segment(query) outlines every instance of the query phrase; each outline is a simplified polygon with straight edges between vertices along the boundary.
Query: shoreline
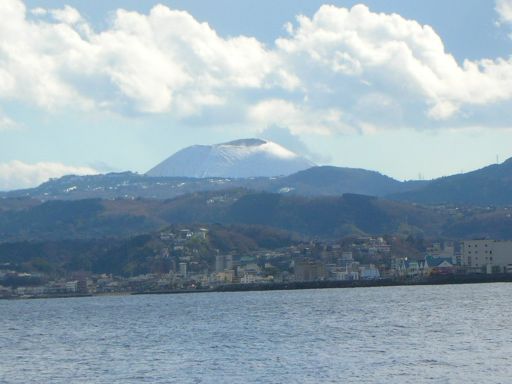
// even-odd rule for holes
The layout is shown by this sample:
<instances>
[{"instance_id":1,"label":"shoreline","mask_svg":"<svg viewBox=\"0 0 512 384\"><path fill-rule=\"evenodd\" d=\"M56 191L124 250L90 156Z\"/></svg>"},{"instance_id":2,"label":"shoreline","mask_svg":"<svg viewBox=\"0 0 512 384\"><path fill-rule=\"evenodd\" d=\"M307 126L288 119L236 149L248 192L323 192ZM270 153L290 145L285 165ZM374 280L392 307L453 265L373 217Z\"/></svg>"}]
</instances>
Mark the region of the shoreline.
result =
<instances>
[{"instance_id":1,"label":"shoreline","mask_svg":"<svg viewBox=\"0 0 512 384\"><path fill-rule=\"evenodd\" d=\"M438 276L425 278L416 280L396 279L387 278L376 280L335 281L300 282L261 284L252 284L240 285L236 284L219 286L213 291L220 292L255 291L276 290L326 289L345 288L358 288L379 287L402 286L441 285L479 284L492 283L503 283L512 282L512 274L502 274L498 275L468 275Z\"/></svg>"},{"instance_id":2,"label":"shoreline","mask_svg":"<svg viewBox=\"0 0 512 384\"><path fill-rule=\"evenodd\" d=\"M300 290L309 289L363 288L378 287L407 286L436 285L484 284L489 283L512 283L512 274L499 274L489 275L476 274L472 275L448 275L428 277L420 279L397 279L387 278L375 280L330 281L296 282L274 283L232 284L226 284L211 288L197 289L185 289L153 291L145 291L101 293L63 294L19 297L17 296L0 298L0 300L48 299L115 296L149 295L184 294L197 293L249 292L258 291Z\"/></svg>"}]
</instances>

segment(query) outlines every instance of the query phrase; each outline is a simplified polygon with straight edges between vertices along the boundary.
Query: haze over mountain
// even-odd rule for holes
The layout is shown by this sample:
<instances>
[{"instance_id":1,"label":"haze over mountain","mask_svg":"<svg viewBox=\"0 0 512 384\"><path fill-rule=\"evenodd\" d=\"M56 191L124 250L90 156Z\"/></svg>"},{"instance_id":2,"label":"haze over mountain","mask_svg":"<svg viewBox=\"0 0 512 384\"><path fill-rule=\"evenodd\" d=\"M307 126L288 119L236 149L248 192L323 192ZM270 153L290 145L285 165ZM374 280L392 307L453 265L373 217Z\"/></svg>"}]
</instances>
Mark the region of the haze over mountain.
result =
<instances>
[{"instance_id":1,"label":"haze over mountain","mask_svg":"<svg viewBox=\"0 0 512 384\"><path fill-rule=\"evenodd\" d=\"M315 164L304 157L291 151L276 143L266 140L252 138L239 140L213 145L194 145L180 150L147 172L147 176L158 177L190 177L197 178L220 177L238 178L265 177L288 175L314 166Z\"/></svg>"}]
</instances>

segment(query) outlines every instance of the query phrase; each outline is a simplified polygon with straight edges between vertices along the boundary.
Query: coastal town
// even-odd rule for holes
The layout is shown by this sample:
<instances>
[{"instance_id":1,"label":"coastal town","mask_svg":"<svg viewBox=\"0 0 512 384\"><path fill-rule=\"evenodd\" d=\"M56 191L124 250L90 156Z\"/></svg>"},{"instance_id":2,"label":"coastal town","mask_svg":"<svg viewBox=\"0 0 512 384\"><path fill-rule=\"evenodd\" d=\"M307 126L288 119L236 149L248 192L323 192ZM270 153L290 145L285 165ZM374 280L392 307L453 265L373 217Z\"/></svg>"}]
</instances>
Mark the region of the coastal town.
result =
<instances>
[{"instance_id":1,"label":"coastal town","mask_svg":"<svg viewBox=\"0 0 512 384\"><path fill-rule=\"evenodd\" d=\"M512 241L501 241L486 239L463 241L444 241L427 243L424 252L405 246L406 240L395 237L381 237L359 236L343 239L337 242L313 240L275 249L259 249L254 251L221 253L218 249L206 258L200 248L209 237L208 228L187 229L182 228L159 232L157 236L159 247L151 257L153 263L160 265L159 270L142 274L120 275L77 270L56 277L43 272L23 270L22 266L5 263L0 266L0 298L26 298L147 293L166 293L197 292L223 289L244 290L252 288L287 287L291 284L316 283L351 282L353 287L364 282L372 282L377 285L381 282L406 283L425 282L440 276L494 276L512 274Z\"/></svg>"}]
</instances>

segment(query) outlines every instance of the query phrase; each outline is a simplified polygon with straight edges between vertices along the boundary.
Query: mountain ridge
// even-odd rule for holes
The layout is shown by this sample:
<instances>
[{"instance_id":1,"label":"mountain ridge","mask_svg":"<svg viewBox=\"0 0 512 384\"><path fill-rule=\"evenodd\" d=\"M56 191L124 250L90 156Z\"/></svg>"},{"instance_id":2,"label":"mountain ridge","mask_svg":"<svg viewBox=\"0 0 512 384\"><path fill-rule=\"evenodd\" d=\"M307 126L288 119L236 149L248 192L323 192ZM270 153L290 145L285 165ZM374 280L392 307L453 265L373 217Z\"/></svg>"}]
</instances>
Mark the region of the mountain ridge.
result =
<instances>
[{"instance_id":1,"label":"mountain ridge","mask_svg":"<svg viewBox=\"0 0 512 384\"><path fill-rule=\"evenodd\" d=\"M104 174L87 176L66 176L48 181L35 188L0 193L0 197L28 197L43 200L73 200L95 198L113 199L120 198L134 199L140 198L169 199L189 193L208 191L217 191L236 188L243 188L251 190L293 195L314 196L337 196L347 193L356 193L365 195L384 196L389 193L408 191L414 188L418 188L426 182L401 182L374 171L352 168L345 168L329 166L317 166L288 176L276 177L265 177L241 179L233 178L198 178L176 177L155 177L128 172Z\"/></svg>"},{"instance_id":2,"label":"mountain ridge","mask_svg":"<svg viewBox=\"0 0 512 384\"><path fill-rule=\"evenodd\" d=\"M508 205L512 204L512 157L499 164L494 164L469 172L444 177L433 180L427 185L420 189L415 191L411 191L395 194L390 194L390 198L401 201L421 203L424 204L459 204L482 205Z\"/></svg>"},{"instance_id":3,"label":"mountain ridge","mask_svg":"<svg viewBox=\"0 0 512 384\"><path fill-rule=\"evenodd\" d=\"M512 239L512 219L507 207L491 209L479 208L443 209L355 194L346 194L339 196L308 197L236 189L225 191L191 193L167 200L139 199L52 201L43 202L26 199L0 199L0 242L123 237L156 231L169 225L212 225L217 223L223 225L252 225L275 228L295 233L301 236L331 239L352 235L385 235L438 237L465 239L480 237L499 239Z\"/></svg>"}]
</instances>

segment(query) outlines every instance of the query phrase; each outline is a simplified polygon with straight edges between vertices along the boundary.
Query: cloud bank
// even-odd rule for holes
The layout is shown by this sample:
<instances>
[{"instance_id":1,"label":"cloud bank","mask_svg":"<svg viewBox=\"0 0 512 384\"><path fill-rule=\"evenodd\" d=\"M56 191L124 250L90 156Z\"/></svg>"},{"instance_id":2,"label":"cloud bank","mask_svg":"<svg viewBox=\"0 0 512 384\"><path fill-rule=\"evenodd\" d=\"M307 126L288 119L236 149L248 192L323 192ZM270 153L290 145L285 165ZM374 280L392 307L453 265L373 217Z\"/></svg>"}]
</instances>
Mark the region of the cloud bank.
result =
<instances>
[{"instance_id":1,"label":"cloud bank","mask_svg":"<svg viewBox=\"0 0 512 384\"><path fill-rule=\"evenodd\" d=\"M65 165L60 163L46 162L41 162L33 164L28 164L17 160L5 163L0 163L0 190L9 190L23 188L28 188L37 186L51 178L57 178L62 176L71 174L78 175L82 175L97 174L97 171L89 167L77 167Z\"/></svg>"},{"instance_id":2,"label":"cloud bank","mask_svg":"<svg viewBox=\"0 0 512 384\"><path fill-rule=\"evenodd\" d=\"M312 17L298 16L295 22L286 24L287 35L278 38L270 48L254 38L245 36L221 37L209 24L199 22L189 13L158 5L145 14L118 9L113 15L108 28L96 32L75 8L67 6L61 9L27 9L22 0L2 0L0 7L0 99L24 103L43 109L73 108L82 111L111 111L121 114L164 114L184 124L191 119L204 126L220 124L212 116L229 116L230 122L261 130L273 125L287 126L293 133L323 134L361 132L416 126L431 128L472 124L475 120L486 122L485 108L512 103L512 60L502 58L458 61L445 49L442 39L432 28L396 14L375 13L363 4L350 9L324 5ZM498 0L495 6L503 23L512 20L511 0ZM493 116L493 124L503 124L499 117Z\"/></svg>"}]
</instances>

